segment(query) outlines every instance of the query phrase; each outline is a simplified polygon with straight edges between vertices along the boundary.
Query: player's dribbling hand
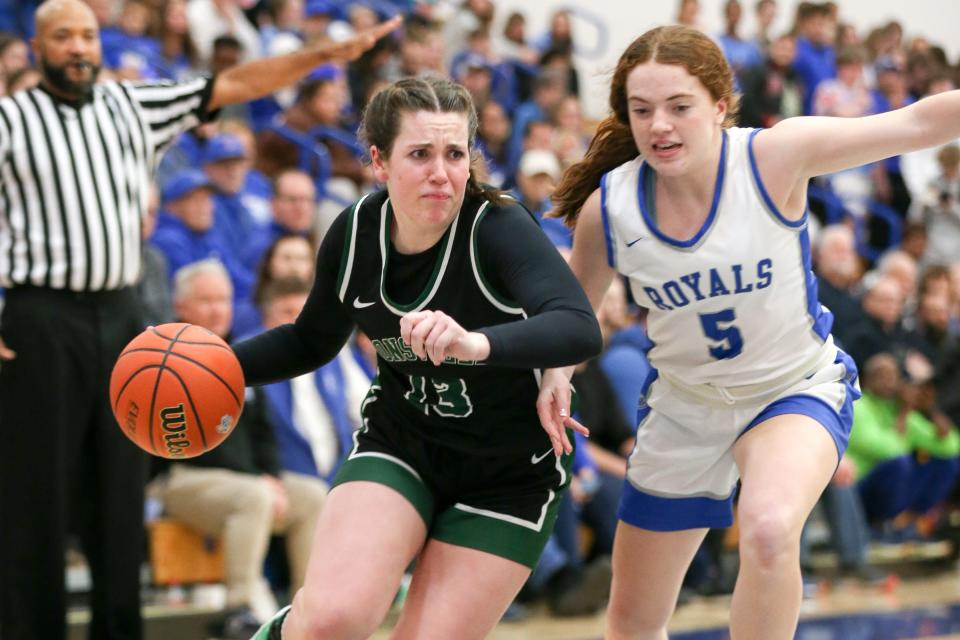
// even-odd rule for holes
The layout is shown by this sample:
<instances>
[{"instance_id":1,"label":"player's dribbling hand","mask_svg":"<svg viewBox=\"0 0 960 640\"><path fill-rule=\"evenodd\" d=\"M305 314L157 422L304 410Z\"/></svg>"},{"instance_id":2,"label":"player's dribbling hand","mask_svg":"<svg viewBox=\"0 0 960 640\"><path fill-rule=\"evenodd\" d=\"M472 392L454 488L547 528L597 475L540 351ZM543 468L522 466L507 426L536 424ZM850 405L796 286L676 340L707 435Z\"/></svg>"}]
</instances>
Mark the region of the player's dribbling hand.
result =
<instances>
[{"instance_id":1,"label":"player's dribbling hand","mask_svg":"<svg viewBox=\"0 0 960 640\"><path fill-rule=\"evenodd\" d=\"M483 334L467 331L452 318L443 312L426 310L407 314L400 320L401 337L418 358L428 359L438 367L448 356L463 361L482 361L488 357L490 349L489 341Z\"/></svg>"},{"instance_id":2,"label":"player's dribbling hand","mask_svg":"<svg viewBox=\"0 0 960 640\"><path fill-rule=\"evenodd\" d=\"M6 345L2 338L0 338L0 361L8 360L12 360L16 357L16 353Z\"/></svg>"},{"instance_id":3,"label":"player's dribbling hand","mask_svg":"<svg viewBox=\"0 0 960 640\"><path fill-rule=\"evenodd\" d=\"M564 369L548 369L543 374L537 402L537 411L542 427L547 434L553 446L554 452L557 456L571 453L574 449L565 429L569 428L589 437L589 429L568 415L571 402L571 388L569 376Z\"/></svg>"}]
</instances>

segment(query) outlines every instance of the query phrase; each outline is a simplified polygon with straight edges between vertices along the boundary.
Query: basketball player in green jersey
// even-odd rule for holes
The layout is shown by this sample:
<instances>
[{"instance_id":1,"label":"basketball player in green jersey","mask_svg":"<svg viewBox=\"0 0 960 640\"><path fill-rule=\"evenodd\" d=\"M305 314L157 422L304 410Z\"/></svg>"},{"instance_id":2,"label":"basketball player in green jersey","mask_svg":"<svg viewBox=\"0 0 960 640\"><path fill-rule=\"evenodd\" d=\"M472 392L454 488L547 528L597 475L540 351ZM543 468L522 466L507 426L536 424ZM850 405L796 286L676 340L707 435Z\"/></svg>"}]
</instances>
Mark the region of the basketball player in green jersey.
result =
<instances>
[{"instance_id":1,"label":"basketball player in green jersey","mask_svg":"<svg viewBox=\"0 0 960 640\"><path fill-rule=\"evenodd\" d=\"M305 586L295 595L292 606L264 625L256 639L368 638L384 619L406 567L418 560L405 606L393 633L396 638L482 638L493 628L530 573L553 527L561 491L568 485L570 449L541 430L536 409L540 368L579 363L601 350L599 326L577 281L530 214L511 199L478 184L471 166L477 119L469 94L461 86L439 79L403 79L379 92L366 109L361 132L370 149L375 175L387 190L364 197L336 219L320 248L315 285L298 320L235 346L249 384L261 384L302 374L334 358L356 325L370 337L378 353L378 374L362 407L363 423L353 449L339 471L318 524Z\"/></svg>"}]
</instances>

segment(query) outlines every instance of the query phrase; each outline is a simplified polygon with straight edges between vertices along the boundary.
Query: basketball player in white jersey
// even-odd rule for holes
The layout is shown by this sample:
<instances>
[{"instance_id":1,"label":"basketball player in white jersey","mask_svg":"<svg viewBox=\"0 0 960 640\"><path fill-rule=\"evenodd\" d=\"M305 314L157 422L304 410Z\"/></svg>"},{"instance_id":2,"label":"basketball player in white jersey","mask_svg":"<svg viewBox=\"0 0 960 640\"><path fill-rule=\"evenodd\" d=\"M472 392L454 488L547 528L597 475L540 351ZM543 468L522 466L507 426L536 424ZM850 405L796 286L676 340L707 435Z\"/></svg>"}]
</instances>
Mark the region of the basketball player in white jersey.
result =
<instances>
[{"instance_id":1,"label":"basketball player in white jersey","mask_svg":"<svg viewBox=\"0 0 960 640\"><path fill-rule=\"evenodd\" d=\"M732 638L792 639L801 603L799 540L802 525L836 467L845 448L852 420L852 401L859 397L855 366L830 338L831 314L818 303L807 232L806 193L808 179L960 137L960 91L944 93L899 110L860 119L792 118L762 132L731 127L737 106L731 71L715 43L697 30L664 26L641 35L621 56L612 81L610 100L613 114L601 124L585 159L569 170L553 198L558 214L577 224L571 264L596 310L615 273L627 276L635 299L649 310L650 361L655 368L639 406L637 445L630 459L614 551L614 575L606 632L607 640L664 638L686 568L709 528L730 526L736 479L743 481L738 504L741 565L731 607ZM545 375L538 404L544 429L566 448L563 426L584 429L567 417L570 370L553 369Z\"/></svg>"}]
</instances>

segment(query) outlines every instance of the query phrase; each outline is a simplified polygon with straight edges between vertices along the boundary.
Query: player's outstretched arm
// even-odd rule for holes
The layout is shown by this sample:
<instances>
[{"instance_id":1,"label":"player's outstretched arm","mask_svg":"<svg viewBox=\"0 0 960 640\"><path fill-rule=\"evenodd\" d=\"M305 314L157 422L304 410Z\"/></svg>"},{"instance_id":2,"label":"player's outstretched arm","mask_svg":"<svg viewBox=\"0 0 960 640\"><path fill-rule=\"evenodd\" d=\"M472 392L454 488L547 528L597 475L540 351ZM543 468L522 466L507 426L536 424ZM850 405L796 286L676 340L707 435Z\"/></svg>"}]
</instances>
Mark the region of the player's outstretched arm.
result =
<instances>
[{"instance_id":1,"label":"player's outstretched arm","mask_svg":"<svg viewBox=\"0 0 960 640\"><path fill-rule=\"evenodd\" d=\"M960 90L953 90L925 98L907 107L880 114L856 118L812 117L788 118L758 135L754 146L762 174L785 175L800 180L867 164L915 150L945 144L960 137Z\"/></svg>"},{"instance_id":2,"label":"player's outstretched arm","mask_svg":"<svg viewBox=\"0 0 960 640\"><path fill-rule=\"evenodd\" d=\"M211 111L227 105L246 102L262 97L284 87L292 86L317 66L331 62L350 62L374 46L375 42L400 26L402 19L398 16L357 34L343 42L319 44L285 55L254 61L236 66L217 76L215 80L209 105Z\"/></svg>"}]
</instances>

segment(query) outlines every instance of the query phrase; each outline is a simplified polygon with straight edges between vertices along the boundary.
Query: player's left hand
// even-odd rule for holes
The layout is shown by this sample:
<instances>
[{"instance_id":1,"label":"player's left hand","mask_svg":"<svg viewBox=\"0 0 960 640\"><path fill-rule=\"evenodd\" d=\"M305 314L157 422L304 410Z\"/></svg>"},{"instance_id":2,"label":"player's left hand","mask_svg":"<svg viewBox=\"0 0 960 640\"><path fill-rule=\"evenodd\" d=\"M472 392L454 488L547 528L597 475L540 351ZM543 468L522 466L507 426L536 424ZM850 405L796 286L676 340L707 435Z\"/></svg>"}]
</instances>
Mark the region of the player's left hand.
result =
<instances>
[{"instance_id":1,"label":"player's left hand","mask_svg":"<svg viewBox=\"0 0 960 640\"><path fill-rule=\"evenodd\" d=\"M448 356L463 361L483 361L489 356L490 348L489 341L483 334L467 331L451 317L441 311L426 310L407 314L400 319L401 337L417 357L428 359L438 367Z\"/></svg>"},{"instance_id":2,"label":"player's left hand","mask_svg":"<svg viewBox=\"0 0 960 640\"><path fill-rule=\"evenodd\" d=\"M574 367L548 369L543 372L536 406L541 425L551 442L556 456L573 453L573 445L565 429L569 428L579 432L585 436L589 437L589 429L568 414L571 406L571 391L570 378Z\"/></svg>"}]
</instances>

